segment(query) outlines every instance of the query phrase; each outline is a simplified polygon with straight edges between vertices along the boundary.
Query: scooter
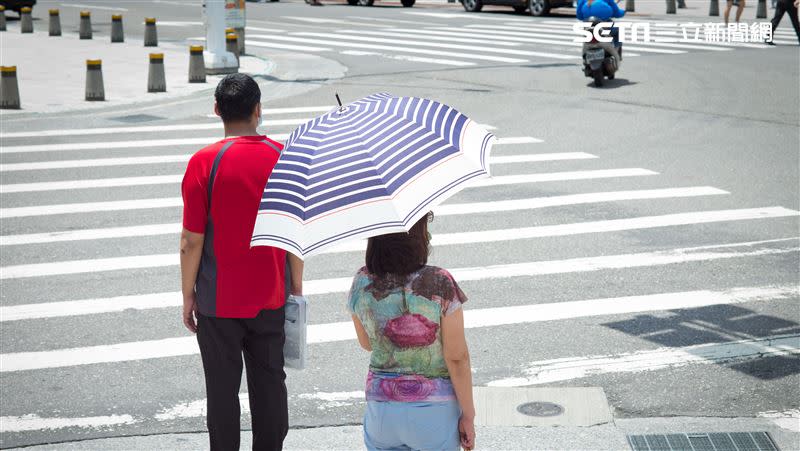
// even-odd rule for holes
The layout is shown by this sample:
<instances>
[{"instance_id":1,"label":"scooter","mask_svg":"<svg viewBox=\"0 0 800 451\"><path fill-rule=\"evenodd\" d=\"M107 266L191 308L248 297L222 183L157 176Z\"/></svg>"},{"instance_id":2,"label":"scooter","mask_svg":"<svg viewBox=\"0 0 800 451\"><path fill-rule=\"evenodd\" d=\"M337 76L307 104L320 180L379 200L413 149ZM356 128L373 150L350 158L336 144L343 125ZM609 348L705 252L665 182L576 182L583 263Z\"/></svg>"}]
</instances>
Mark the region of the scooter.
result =
<instances>
[{"instance_id":1,"label":"scooter","mask_svg":"<svg viewBox=\"0 0 800 451\"><path fill-rule=\"evenodd\" d=\"M610 80L615 79L615 74L619 69L621 63L622 49L621 43L617 46L610 42L600 42L595 38L594 29L600 22L595 20L587 30L591 33L592 37L591 41L583 44L583 53L584 73L586 77L593 78L596 87L602 87L605 76ZM616 50L616 55L610 51L612 49Z\"/></svg>"}]
</instances>

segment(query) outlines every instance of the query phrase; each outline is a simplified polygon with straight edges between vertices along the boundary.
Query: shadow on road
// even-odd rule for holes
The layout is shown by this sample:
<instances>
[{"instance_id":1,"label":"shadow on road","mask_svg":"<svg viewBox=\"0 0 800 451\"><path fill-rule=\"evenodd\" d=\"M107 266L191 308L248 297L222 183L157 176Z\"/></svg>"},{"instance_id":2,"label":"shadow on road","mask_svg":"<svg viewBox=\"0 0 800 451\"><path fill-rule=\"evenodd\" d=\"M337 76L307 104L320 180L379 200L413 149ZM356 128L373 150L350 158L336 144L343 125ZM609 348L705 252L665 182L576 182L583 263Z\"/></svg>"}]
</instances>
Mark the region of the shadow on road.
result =
<instances>
[{"instance_id":1,"label":"shadow on road","mask_svg":"<svg viewBox=\"0 0 800 451\"><path fill-rule=\"evenodd\" d=\"M616 78L613 80L604 80L603 85L599 88L594 86L594 81L587 83L587 87L591 87L597 89L615 89L627 86L631 86L639 83L637 82L622 78Z\"/></svg>"},{"instance_id":2,"label":"shadow on road","mask_svg":"<svg viewBox=\"0 0 800 451\"><path fill-rule=\"evenodd\" d=\"M800 323L773 316L764 315L742 307L731 305L716 305L712 306L672 311L658 315L648 314L636 316L629 320L605 323L606 327L656 343L669 348L702 345L710 345L742 341L730 356L720 355L714 357L714 362L753 377L765 380L773 380L800 373L800 355L796 354L797 349L779 349L791 353L787 355L775 355L777 348L763 340L772 337L789 337L800 333ZM728 364L737 357L736 352L750 356L745 361ZM709 356L700 349L691 349L686 352L705 358Z\"/></svg>"}]
</instances>

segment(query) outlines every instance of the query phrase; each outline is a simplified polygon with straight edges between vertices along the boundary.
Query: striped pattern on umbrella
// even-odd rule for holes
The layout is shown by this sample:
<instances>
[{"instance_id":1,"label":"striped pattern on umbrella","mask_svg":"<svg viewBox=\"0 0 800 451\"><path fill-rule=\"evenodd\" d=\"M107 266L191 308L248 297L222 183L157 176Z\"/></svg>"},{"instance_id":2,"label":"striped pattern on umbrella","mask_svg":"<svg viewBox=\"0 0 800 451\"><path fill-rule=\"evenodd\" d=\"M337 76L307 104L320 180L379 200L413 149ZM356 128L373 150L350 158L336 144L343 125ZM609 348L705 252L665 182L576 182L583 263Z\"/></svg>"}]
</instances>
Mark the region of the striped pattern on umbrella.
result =
<instances>
[{"instance_id":1,"label":"striped pattern on umbrella","mask_svg":"<svg viewBox=\"0 0 800 451\"><path fill-rule=\"evenodd\" d=\"M328 113L298 127L290 136L264 190L251 245L269 245L283 248L301 256L312 254L339 241L407 230L423 214L453 194L468 181L488 174L488 156L494 136L451 107L430 100L379 93L369 96Z\"/></svg>"}]
</instances>

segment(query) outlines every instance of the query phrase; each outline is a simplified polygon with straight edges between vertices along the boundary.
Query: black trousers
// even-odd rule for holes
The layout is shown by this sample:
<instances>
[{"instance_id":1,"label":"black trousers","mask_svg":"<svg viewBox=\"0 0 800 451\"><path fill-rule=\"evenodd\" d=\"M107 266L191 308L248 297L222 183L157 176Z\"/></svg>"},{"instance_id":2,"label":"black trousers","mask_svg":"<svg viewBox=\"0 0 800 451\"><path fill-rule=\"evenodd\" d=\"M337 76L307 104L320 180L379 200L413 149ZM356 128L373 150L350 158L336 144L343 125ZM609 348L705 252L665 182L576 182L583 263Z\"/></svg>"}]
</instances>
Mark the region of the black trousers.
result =
<instances>
[{"instance_id":1,"label":"black trousers","mask_svg":"<svg viewBox=\"0 0 800 451\"><path fill-rule=\"evenodd\" d=\"M263 310L253 319L219 318L198 315L198 327L197 336L204 368L207 397L207 423L212 451L238 450L240 443L240 414L239 391L242 374L242 354L245 362L252 426L254 451L281 450L288 430L288 413L283 354L284 336L284 309Z\"/></svg>"},{"instance_id":2,"label":"black trousers","mask_svg":"<svg viewBox=\"0 0 800 451\"><path fill-rule=\"evenodd\" d=\"M785 12L787 13L793 26L798 38L800 42L800 23L798 23L798 10L794 5L792 0L778 0L777 4L776 4L774 16L772 20L772 25L773 35Z\"/></svg>"}]
</instances>

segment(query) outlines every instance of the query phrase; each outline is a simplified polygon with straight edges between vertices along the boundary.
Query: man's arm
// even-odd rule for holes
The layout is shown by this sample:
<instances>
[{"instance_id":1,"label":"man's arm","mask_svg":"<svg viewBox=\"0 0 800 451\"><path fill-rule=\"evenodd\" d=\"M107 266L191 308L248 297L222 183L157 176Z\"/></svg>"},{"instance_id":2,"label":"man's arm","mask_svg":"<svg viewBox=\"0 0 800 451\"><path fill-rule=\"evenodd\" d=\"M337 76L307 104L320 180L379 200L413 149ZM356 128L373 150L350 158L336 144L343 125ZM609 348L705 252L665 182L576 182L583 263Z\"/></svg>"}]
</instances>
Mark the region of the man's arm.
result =
<instances>
[{"instance_id":1,"label":"man's arm","mask_svg":"<svg viewBox=\"0 0 800 451\"><path fill-rule=\"evenodd\" d=\"M182 231L180 242L180 257L183 305L183 324L193 333L197 333L196 315L197 309L195 291L195 285L201 259L204 242L204 235L192 232L184 228Z\"/></svg>"},{"instance_id":2,"label":"man's arm","mask_svg":"<svg viewBox=\"0 0 800 451\"><path fill-rule=\"evenodd\" d=\"M300 258L291 253L287 252L287 257L289 265L291 280L290 294L300 296L302 295L302 287L304 263Z\"/></svg>"}]
</instances>

